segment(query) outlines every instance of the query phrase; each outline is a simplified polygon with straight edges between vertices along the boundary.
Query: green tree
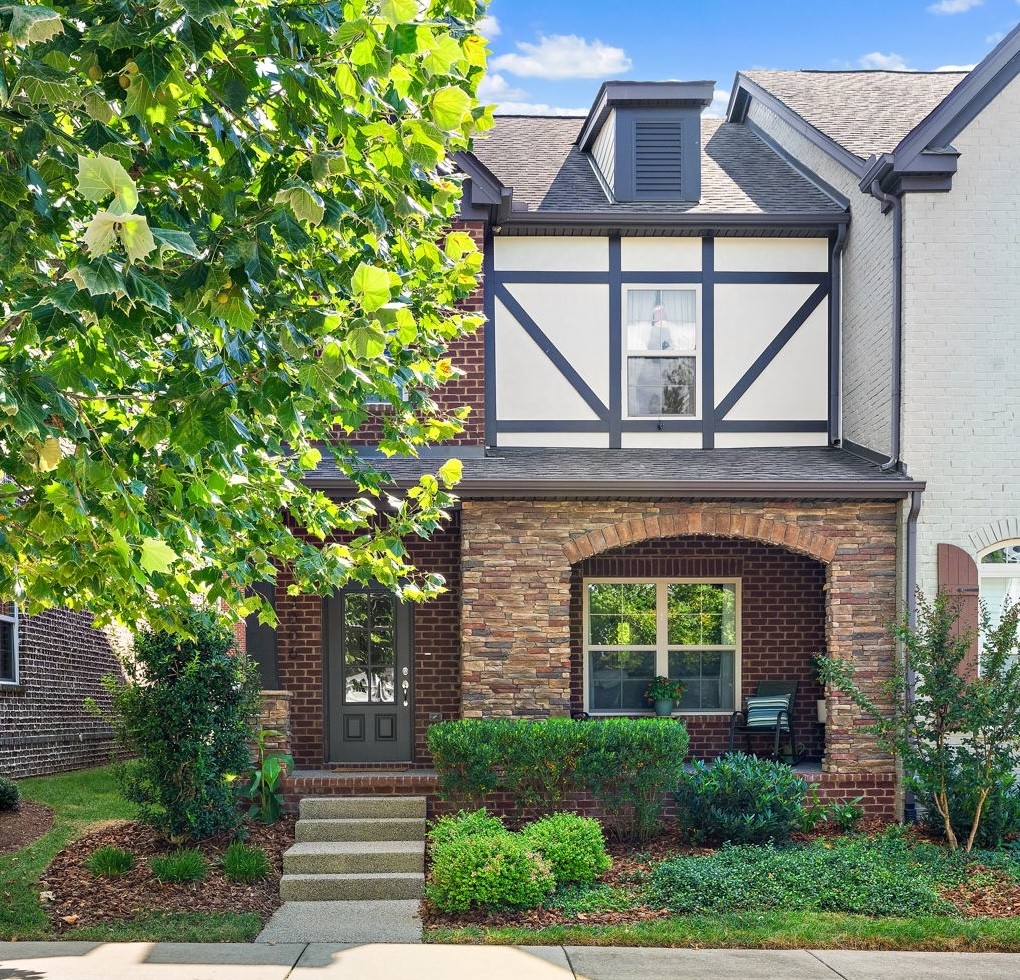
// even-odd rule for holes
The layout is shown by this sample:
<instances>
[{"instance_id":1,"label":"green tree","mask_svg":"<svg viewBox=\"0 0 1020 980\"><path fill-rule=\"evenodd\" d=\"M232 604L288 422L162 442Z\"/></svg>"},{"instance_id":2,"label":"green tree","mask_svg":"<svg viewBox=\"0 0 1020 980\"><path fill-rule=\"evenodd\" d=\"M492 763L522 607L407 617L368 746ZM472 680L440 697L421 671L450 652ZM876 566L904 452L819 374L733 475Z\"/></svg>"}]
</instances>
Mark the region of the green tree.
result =
<instances>
[{"instance_id":1,"label":"green tree","mask_svg":"<svg viewBox=\"0 0 1020 980\"><path fill-rule=\"evenodd\" d=\"M963 667L973 636L957 628L959 613L954 601L943 592L930 601L918 593L916 626L899 622L891 631L902 645L904 656L880 690L889 710L855 683L852 663L819 658L819 672L824 682L832 684L875 720L864 728L876 736L879 746L902 759L907 787L936 810L951 849L959 847L958 827L965 827L964 849L970 853L978 834L987 801L1011 789L1020 759L1020 660L1017 655L1020 626L1020 604L1006 606L995 623L983 606L981 616L981 667L979 676L972 676ZM962 804L968 812L956 812Z\"/></svg>"},{"instance_id":2,"label":"green tree","mask_svg":"<svg viewBox=\"0 0 1020 980\"><path fill-rule=\"evenodd\" d=\"M245 586L290 565L300 591L326 591L354 580L378 580L415 600L441 584L409 567L401 539L435 530L460 468L451 462L394 501L379 491L385 480L349 444L374 402L390 403L379 445L384 454L405 454L458 432L464 413L438 411L433 390L456 373L445 353L450 340L479 323L454 305L474 287L480 260L468 235L449 229L460 191L446 158L491 121L473 97L485 63L484 41L472 31L482 5L474 0L355 0L237 3L232 0L84 0L51 6L0 3L0 572L0 595L93 610L101 620L147 618L155 628L176 628L192 598L235 600ZM303 480L325 455L353 482L350 500L333 501ZM259 606L254 596L234 610L240 615Z\"/></svg>"}]
</instances>

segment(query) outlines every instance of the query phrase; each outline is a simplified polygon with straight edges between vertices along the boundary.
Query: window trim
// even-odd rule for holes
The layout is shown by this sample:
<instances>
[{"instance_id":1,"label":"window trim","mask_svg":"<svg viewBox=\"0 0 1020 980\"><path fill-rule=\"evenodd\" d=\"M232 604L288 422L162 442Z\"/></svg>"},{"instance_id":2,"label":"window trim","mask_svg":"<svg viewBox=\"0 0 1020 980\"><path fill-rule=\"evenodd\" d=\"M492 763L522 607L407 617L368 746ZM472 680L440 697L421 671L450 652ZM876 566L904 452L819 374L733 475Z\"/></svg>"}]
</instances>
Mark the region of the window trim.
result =
<instances>
[{"instance_id":1,"label":"window trim","mask_svg":"<svg viewBox=\"0 0 1020 980\"><path fill-rule=\"evenodd\" d=\"M621 416L623 420L671 420L698 421L702 419L702 395L703 385L702 360L703 338L702 307L702 288L700 283L637 283L624 281L621 290ZM693 352L669 352L631 351L628 345L630 324L628 319L629 293L636 290L643 291L658 291L693 292L695 296L695 346ZM695 361L695 412L691 415L660 414L652 415L630 415L629 409L628 359L632 357L693 357Z\"/></svg>"},{"instance_id":2,"label":"window trim","mask_svg":"<svg viewBox=\"0 0 1020 980\"><path fill-rule=\"evenodd\" d=\"M722 576L705 577L593 576L582 578L582 695L583 710L597 717L654 715L654 708L612 710L591 708L590 699L589 593L588 587L591 583L656 585L656 615L655 676L668 675L668 653L671 646L668 642L668 586L672 584L708 584L733 585L735 590L735 627L736 643L732 645L701 644L690 649L734 651L734 706L726 709L676 709L673 714L688 717L730 717L742 702L742 581L740 577ZM650 645L630 645L620 649L648 650ZM596 649L613 649L599 644Z\"/></svg>"},{"instance_id":3,"label":"window trim","mask_svg":"<svg viewBox=\"0 0 1020 980\"><path fill-rule=\"evenodd\" d=\"M1013 547L1020 547L1020 539L1010 538L978 551L975 563L977 568L978 582L978 599L987 609L987 600L984 586L986 580L1005 579L1020 579L1020 562L985 563L984 558L997 551ZM983 637L979 623L978 660L978 670L980 674L980 666L983 649Z\"/></svg>"},{"instance_id":4,"label":"window trim","mask_svg":"<svg viewBox=\"0 0 1020 980\"><path fill-rule=\"evenodd\" d=\"M8 615L0 612L0 622L12 624L13 672L12 678L0 676L0 687L15 687L20 686L20 619L18 605L11 602L12 614Z\"/></svg>"}]
</instances>

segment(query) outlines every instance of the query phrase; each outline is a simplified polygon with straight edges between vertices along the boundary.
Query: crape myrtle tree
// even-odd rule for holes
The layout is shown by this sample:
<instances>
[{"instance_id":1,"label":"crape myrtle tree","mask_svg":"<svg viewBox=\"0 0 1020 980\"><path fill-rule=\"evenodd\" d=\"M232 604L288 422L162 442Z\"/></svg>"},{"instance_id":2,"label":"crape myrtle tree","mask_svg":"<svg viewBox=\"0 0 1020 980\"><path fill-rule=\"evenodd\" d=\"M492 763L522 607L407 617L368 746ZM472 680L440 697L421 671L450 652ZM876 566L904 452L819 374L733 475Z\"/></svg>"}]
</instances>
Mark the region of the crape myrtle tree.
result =
<instances>
[{"instance_id":1,"label":"crape myrtle tree","mask_svg":"<svg viewBox=\"0 0 1020 980\"><path fill-rule=\"evenodd\" d=\"M246 586L289 565L297 590L325 592L350 580L379 580L409 598L423 598L440 584L410 568L401 539L437 528L460 465L452 461L395 500L384 492L381 473L359 460L348 439L367 418L366 403L390 403L379 445L384 454L405 454L458 432L464 413L438 411L434 389L456 373L445 353L450 341L479 323L454 305L474 287L480 260L467 234L450 230L460 190L447 158L492 121L473 94L484 69L485 41L472 31L483 6L475 0L141 0L84 0L51 6L0 4L0 595L28 601L35 610L57 605L93 610L101 621L145 617L155 629L182 628L178 612L197 598L230 602L239 616L257 607L258 598L235 602ZM353 482L352 500L334 502L302 481L326 453Z\"/></svg>"}]
</instances>

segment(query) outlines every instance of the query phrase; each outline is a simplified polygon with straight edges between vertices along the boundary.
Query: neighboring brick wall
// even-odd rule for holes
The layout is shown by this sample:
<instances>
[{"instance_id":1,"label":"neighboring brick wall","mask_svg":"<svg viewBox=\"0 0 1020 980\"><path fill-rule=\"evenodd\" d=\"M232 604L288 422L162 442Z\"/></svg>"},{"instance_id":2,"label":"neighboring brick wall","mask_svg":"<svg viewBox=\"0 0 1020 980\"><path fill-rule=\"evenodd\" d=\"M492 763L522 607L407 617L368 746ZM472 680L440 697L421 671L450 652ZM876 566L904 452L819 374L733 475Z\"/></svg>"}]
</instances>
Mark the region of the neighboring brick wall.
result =
<instances>
[{"instance_id":1,"label":"neighboring brick wall","mask_svg":"<svg viewBox=\"0 0 1020 980\"><path fill-rule=\"evenodd\" d=\"M896 653L886 627L895 619L897 505L880 502L689 502L663 503L580 501L464 501L462 514L463 580L462 700L465 717L564 715L571 709L571 565L602 552L652 539L702 535L757 540L799 552L826 563L825 637L828 655L853 660L860 683L877 699L881 680L890 674ZM861 730L863 718L848 700L830 693L825 769L837 772L892 772L892 763Z\"/></svg>"},{"instance_id":2,"label":"neighboring brick wall","mask_svg":"<svg viewBox=\"0 0 1020 980\"><path fill-rule=\"evenodd\" d=\"M794 716L795 739L809 759L822 759L823 731L816 719L816 700L823 696L810 659L825 649L824 565L809 557L757 542L699 535L689 537L650 540L605 552L574 565L571 580L571 706L579 711L583 705L583 663L582 581L587 577L630 578L739 578L741 582L741 682L740 701L754 693L762 680L790 680L798 682ZM711 759L727 749L730 716L726 714L682 716L690 735L692 757ZM754 738L752 748L764 748L766 735Z\"/></svg>"},{"instance_id":3,"label":"neighboring brick wall","mask_svg":"<svg viewBox=\"0 0 1020 980\"><path fill-rule=\"evenodd\" d=\"M1016 171L1020 145L1020 78L1014 80L951 142L961 153L951 192L904 196L904 370L903 455L913 475L928 482L919 517L919 584L930 596L937 588L936 545L941 542L953 543L976 557L978 551L1020 537L1020 456L1016 445L1020 400L1018 377L1018 311L1020 307L1020 183Z\"/></svg>"},{"instance_id":4,"label":"neighboring brick wall","mask_svg":"<svg viewBox=\"0 0 1020 980\"><path fill-rule=\"evenodd\" d=\"M455 340L449 344L448 354L454 365L464 373L462 378L439 387L432 396L441 411L448 412L463 406L470 406L471 411L464 424L464 432L443 444L453 446L484 445L485 433L485 376L484 335L485 325L473 333ZM377 408L372 410L374 414L359 428L350 441L358 445L375 445L382 436L381 417L388 409ZM454 230L468 232L481 252L484 244L484 222L458 220L453 223ZM457 304L460 310L481 315L484 311L482 276L479 272L479 285L472 295Z\"/></svg>"},{"instance_id":5,"label":"neighboring brick wall","mask_svg":"<svg viewBox=\"0 0 1020 980\"><path fill-rule=\"evenodd\" d=\"M405 539L410 561L422 572L442 573L447 583L447 592L413 610L414 688L414 763L424 767L430 763L424 733L432 715L448 719L459 716L460 534L458 516L455 512L447 529L428 540ZM328 760L325 739L325 698L322 638L323 598L309 595L290 596L285 593L292 577L284 569L277 578L278 650L279 679L281 687L290 693L291 749L298 768L312 768L344 760Z\"/></svg>"},{"instance_id":6,"label":"neighboring brick wall","mask_svg":"<svg viewBox=\"0 0 1020 980\"><path fill-rule=\"evenodd\" d=\"M881 203L859 190L858 178L802 136L763 104L752 100L747 120L760 127L809 169L849 199L852 216L843 256L842 347L842 381L843 437L877 452L890 451L892 348L892 217L881 213Z\"/></svg>"},{"instance_id":7,"label":"neighboring brick wall","mask_svg":"<svg viewBox=\"0 0 1020 980\"><path fill-rule=\"evenodd\" d=\"M92 615L57 608L38 615L21 615L19 633L20 684L16 687L0 686L0 773L17 778L78 769L106 763L117 751L109 721L86 712L84 705L86 698L94 698L104 713L110 712L111 700L101 681L105 675L123 676L120 664L111 650L106 634L92 627Z\"/></svg>"}]
</instances>

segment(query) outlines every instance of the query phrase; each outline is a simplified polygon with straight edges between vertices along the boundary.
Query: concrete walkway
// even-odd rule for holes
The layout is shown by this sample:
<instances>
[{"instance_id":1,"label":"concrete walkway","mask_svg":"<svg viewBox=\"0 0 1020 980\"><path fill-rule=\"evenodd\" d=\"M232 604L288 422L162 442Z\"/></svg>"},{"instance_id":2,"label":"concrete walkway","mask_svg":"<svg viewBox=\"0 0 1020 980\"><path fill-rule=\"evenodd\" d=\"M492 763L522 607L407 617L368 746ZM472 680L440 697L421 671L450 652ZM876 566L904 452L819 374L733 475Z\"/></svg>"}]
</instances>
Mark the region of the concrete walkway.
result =
<instances>
[{"instance_id":1,"label":"concrete walkway","mask_svg":"<svg viewBox=\"0 0 1020 980\"><path fill-rule=\"evenodd\" d=\"M412 977L416 980L609 980L647 980L660 977L675 980L884 980L920 977L930 980L1012 980L1020 975L1020 954L921 953L826 951L709 950L578 947L521 947L384 944L348 945L324 944L183 944L51 942L0 943L0 980L275 980L391 980L395 977Z\"/></svg>"}]
</instances>

